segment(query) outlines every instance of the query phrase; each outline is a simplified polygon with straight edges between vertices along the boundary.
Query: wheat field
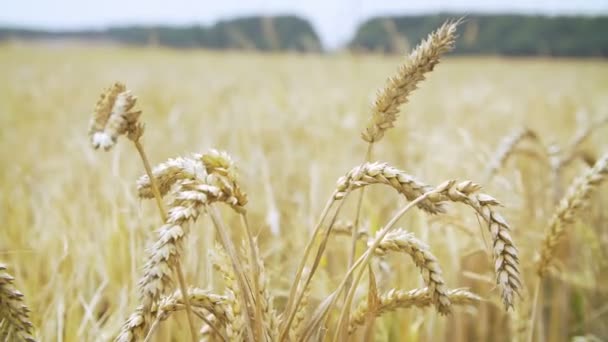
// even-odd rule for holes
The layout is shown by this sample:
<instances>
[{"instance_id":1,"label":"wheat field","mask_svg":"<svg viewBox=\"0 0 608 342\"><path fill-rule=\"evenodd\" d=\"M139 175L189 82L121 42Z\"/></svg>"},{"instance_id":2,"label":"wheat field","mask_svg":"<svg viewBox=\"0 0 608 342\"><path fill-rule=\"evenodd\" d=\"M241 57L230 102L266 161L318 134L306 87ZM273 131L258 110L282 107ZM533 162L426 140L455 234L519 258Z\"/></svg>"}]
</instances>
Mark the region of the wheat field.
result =
<instances>
[{"instance_id":1,"label":"wheat field","mask_svg":"<svg viewBox=\"0 0 608 342\"><path fill-rule=\"evenodd\" d=\"M241 186L248 195L247 210L277 312L285 307L297 265L318 218L340 177L365 160L367 144L359 135L368 121L376 91L404 60L399 56L266 54L239 52L184 51L110 46L7 44L0 46L0 207L1 213L0 256L29 309L35 337L42 341L105 341L114 339L139 302L137 285L146 259L146 251L157 238L156 230L161 226L154 202L137 198L136 180L145 173L134 146L123 136L111 151L95 151L90 145L87 128L100 92L116 81L124 82L136 97L145 131L141 139L152 165L212 148L227 151L236 162ZM361 327L347 340L408 341L496 341L527 340L539 253L554 210L569 184L608 150L608 128L593 124L608 115L608 62L600 60L510 59L494 57L446 57L410 96L394 125L374 147L372 161L384 161L428 184L437 185L449 179L474 181L503 205L498 209L511 226L511 235L517 245L523 289L512 310L506 311L494 279L491 238L478 214L463 206L449 203L446 214L433 215L411 210L396 223L429 246L443 273L443 280L450 289L465 288L482 299L453 309L446 317L429 308L389 309L374 321L371 335ZM607 246L608 242L608 186L599 185L557 246L553 269L544 275L535 316L534 341L608 340ZM222 293L225 285L212 263L218 237L210 218L201 214L183 245L182 265L186 284ZM490 177L487 173L502 139L523 126L533 131L544 146L567 147L578 132L590 126L597 128L576 148L586 157L569 162L556 180L540 143L525 141ZM350 236L337 234L330 239L306 298L309 310L302 313L304 321L340 282L349 264ZM426 285L408 256L389 254L372 262L376 291L413 290ZM371 237L408 201L387 187L367 187L360 210L361 228ZM161 323L151 341L187 341L190 337L187 318L181 311ZM246 237L239 225L239 217L227 207L219 208L238 251L247 251ZM337 225L354 220L357 201L354 194L344 204ZM353 311L367 300L369 278L366 274L354 293ZM357 250L360 255L367 245L361 240ZM197 330L206 324L194 318ZM338 321L339 309L330 318Z\"/></svg>"}]
</instances>

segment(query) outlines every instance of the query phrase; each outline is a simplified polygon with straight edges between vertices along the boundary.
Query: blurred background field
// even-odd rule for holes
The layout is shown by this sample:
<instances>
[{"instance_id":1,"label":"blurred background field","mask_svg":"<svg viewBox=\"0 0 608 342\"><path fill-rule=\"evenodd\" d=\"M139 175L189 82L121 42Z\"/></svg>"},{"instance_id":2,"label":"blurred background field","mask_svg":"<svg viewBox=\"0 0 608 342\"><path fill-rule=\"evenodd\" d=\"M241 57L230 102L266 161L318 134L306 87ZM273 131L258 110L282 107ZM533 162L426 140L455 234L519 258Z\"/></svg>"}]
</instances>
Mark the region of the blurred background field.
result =
<instances>
[{"instance_id":1,"label":"blurred background field","mask_svg":"<svg viewBox=\"0 0 608 342\"><path fill-rule=\"evenodd\" d=\"M125 137L109 152L93 150L87 131L100 93L118 80L135 94L145 128L142 142L152 164L212 148L226 151L236 160L241 184L249 197L247 208L254 234L258 238L276 310L283 311L300 258L337 179L365 160L367 144L360 136L370 117L377 92L419 42L448 19L459 20L456 46L413 92L392 129L374 147L373 160L384 161L433 186L450 179L473 180L504 205L498 209L512 226L512 235L519 252L523 289L514 311L505 312L495 280L491 238L486 226L470 209L451 204L446 215L431 216L420 211L409 212L397 223L427 244L438 259L448 288L466 288L484 299L475 305L454 307L454 313L443 318L432 308L410 308L386 312L376 319L374 334L366 335L362 328L348 338L356 341L608 341L608 216L608 185L600 185L556 249L554 267L542 283L533 339L528 339L538 256L552 213L568 185L608 151L608 3L603 0L569 1L355 1L345 0L294 2L271 0L205 2L177 0L171 2L107 0L94 6L85 2L24 0L0 6L0 265L5 264L30 311L35 335L41 341L111 341L140 302L137 283L160 224L154 201L143 201L137 196L136 181L145 172L134 148ZM187 239L182 263L187 284L223 294L226 285L211 263L218 238L210 219L202 214ZM311 284L307 319L345 277L351 245L351 237L337 234L332 237ZM410 256L393 255L374 259L373 268L379 293L426 286ZM362 201L361 228L372 235L407 202L389 187L368 187ZM487 171L504 139L523 127L535 133L541 142L523 141L491 177ZM190 335L185 314L179 312L161 324L151 341L189 341ZM223 207L222 212L234 241L246 241L237 215ZM555 178L554 156L567 156L572 143L584 131L590 133L570 151L574 157ZM356 198L351 195L339 217L341 226L355 219ZM357 289L354 305L367 302L368 280L366 275ZM7 304L0 299L0 341L5 337ZM8 279L0 267L0 286ZM366 240L356 245L362 254ZM334 325L328 325L328 341Z\"/></svg>"},{"instance_id":2,"label":"blurred background field","mask_svg":"<svg viewBox=\"0 0 608 342\"><path fill-rule=\"evenodd\" d=\"M366 146L358 135L369 116L369 102L403 57L378 55L229 52L136 47L8 43L0 46L0 205L2 224L0 259L8 264L27 300L38 335L45 341L102 341L112 338L137 302L136 285L143 264L144 248L151 243L158 224L152 202L141 202L135 194L135 180L144 172L131 144L120 144L110 153L92 151L86 132L91 113L101 90L117 80L124 81L137 97L147 129L143 141L153 165L175 156L215 148L226 150L236 159L248 198L254 231L260 236L261 248L276 299L275 306L281 307L305 241L337 179L363 160ZM608 114L608 62L601 60L483 57L449 57L430 75L403 110L396 126L376 148L375 159L386 161L433 185L448 179L473 179L506 205L502 211L512 225L521 255L524 282L533 276L532 263L552 209L546 166L525 155L515 156L491 182L484 183L484 170L501 138L522 125L537 131L544 142L565 146L578 129ZM513 340L518 334L500 305L485 252L488 241L479 234L479 224L473 215L455 216L463 208L450 206L452 220L434 218L422 213L410 213L399 223L430 245L442 264L449 287L467 287L487 300L478 306L458 309L450 317L440 317L432 310L404 310L385 315L377 321L376 340L407 341ZM607 188L602 187L588 213L574 229L561 253L562 277L549 278L542 314L546 323L539 338L558 342L585 335L607 338L606 248L608 229L605 211ZM213 247L214 232L206 218L196 224L186 248L185 270L188 282L207 289L221 284L209 263L208 252ZM335 237L312 287L311 302L318 303L342 279L350 238ZM371 189L363 201L363 225L373 231L405 202L387 189ZM380 289L421 287L418 271L403 257L387 258L388 272L378 271ZM163 324L156 341L182 341L189 335L183 315ZM600 130L583 145L586 151L597 156L607 148L606 129ZM564 184L586 167L577 163L570 167ZM349 219L354 211L354 199L344 214Z\"/></svg>"}]
</instances>

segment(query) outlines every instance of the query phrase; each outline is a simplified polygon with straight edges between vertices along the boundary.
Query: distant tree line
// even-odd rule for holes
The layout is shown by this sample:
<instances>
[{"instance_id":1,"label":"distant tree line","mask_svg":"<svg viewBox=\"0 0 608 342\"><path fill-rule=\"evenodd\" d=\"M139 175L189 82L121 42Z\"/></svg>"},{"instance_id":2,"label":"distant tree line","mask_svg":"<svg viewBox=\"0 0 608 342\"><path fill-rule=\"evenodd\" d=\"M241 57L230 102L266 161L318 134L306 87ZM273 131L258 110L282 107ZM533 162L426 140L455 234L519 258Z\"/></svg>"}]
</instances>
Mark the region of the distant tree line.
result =
<instances>
[{"instance_id":1,"label":"distant tree line","mask_svg":"<svg viewBox=\"0 0 608 342\"><path fill-rule=\"evenodd\" d=\"M0 28L0 41L14 39L71 39L91 41L108 41L138 45L158 45L179 48L245 49L268 51L283 51L287 50L312 52L323 51L319 37L309 22L296 16L252 16L218 22L210 27L197 25L186 27L150 26L120 27L97 31L73 31L59 32L35 30ZM587 17L504 15L466 15L459 31L460 37L454 54L477 54L519 56L595 56L608 57L608 16ZM345 47L353 51L369 51L387 53L405 53L447 19L462 18L461 14L439 14L433 15L383 17L372 18L360 25L355 36Z\"/></svg>"},{"instance_id":2,"label":"distant tree line","mask_svg":"<svg viewBox=\"0 0 608 342\"><path fill-rule=\"evenodd\" d=\"M253 16L230 20L220 21L209 27L197 25L185 27L155 26L140 26L118 27L104 30L64 31L52 31L0 28L0 41L12 39L68 39L92 41L109 41L135 45L158 45L179 48L190 48L203 47L215 49L238 49L273 50L321 51L321 44L318 36L309 22L295 16L281 16L269 17Z\"/></svg>"},{"instance_id":3,"label":"distant tree line","mask_svg":"<svg viewBox=\"0 0 608 342\"><path fill-rule=\"evenodd\" d=\"M538 55L553 56L599 56L608 57L608 17L529 16L519 15L466 15L459 32L460 37L454 54L484 54L518 56ZM447 19L463 17L455 14L441 14L435 15L380 17L370 19L360 26L354 38L349 44L349 49L358 50L397 53L402 53L416 44Z\"/></svg>"}]
</instances>

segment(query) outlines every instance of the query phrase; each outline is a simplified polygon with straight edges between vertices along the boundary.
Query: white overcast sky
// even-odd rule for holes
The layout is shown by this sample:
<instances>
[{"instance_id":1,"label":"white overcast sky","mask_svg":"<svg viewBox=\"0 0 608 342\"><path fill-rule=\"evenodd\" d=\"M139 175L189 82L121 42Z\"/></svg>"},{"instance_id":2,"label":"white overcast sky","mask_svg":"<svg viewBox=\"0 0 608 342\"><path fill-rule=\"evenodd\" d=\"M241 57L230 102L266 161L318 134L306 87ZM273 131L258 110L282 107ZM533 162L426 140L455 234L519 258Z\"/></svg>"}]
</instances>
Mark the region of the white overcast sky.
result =
<instances>
[{"instance_id":1,"label":"white overcast sky","mask_svg":"<svg viewBox=\"0 0 608 342\"><path fill-rule=\"evenodd\" d=\"M354 33L358 24L372 16L389 14L394 15L428 13L451 11L470 13L483 12L498 13L502 12L555 15L560 14L608 14L608 0L509 0L505 1L491 0L454 0L450 1L428 0L273 0L217 0L213 1L199 0L109 0L96 1L75 0L2 0L0 4L0 25L55 29L102 28L112 25L139 24L164 24L173 25L196 24L211 24L218 20L246 15L261 14L295 14L310 20L326 47L335 47L349 40Z\"/></svg>"}]
</instances>

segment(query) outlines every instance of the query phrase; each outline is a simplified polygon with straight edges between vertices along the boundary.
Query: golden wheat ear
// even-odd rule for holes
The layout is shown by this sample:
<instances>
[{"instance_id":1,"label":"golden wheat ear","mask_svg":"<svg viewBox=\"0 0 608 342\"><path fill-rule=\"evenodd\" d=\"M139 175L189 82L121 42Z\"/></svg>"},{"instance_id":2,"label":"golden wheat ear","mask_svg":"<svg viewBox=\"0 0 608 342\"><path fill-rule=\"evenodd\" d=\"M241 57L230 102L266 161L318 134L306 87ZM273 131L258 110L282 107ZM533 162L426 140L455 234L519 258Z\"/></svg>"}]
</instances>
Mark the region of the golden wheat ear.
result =
<instances>
[{"instance_id":1,"label":"golden wheat ear","mask_svg":"<svg viewBox=\"0 0 608 342\"><path fill-rule=\"evenodd\" d=\"M24 303L23 294L14 287L14 279L7 271L6 265L0 264L0 340L5 341L22 341L35 342L33 335L33 325L30 320L29 314L30 310Z\"/></svg>"},{"instance_id":2,"label":"golden wheat ear","mask_svg":"<svg viewBox=\"0 0 608 342\"><path fill-rule=\"evenodd\" d=\"M423 280L428 288L428 293L431 298L432 303L440 314L449 314L451 303L447 291L438 260L432 253L427 245L415 238L413 234L399 228L386 234L374 251L376 254L384 254L390 251L394 252L405 253L410 255L416 265L420 270Z\"/></svg>"},{"instance_id":3,"label":"golden wheat ear","mask_svg":"<svg viewBox=\"0 0 608 342\"><path fill-rule=\"evenodd\" d=\"M545 276L550 266L554 256L554 251L557 245L565 233L565 229L574 222L577 217L588 202L590 196L606 179L608 175L608 154L604 154L596 163L592 168L588 170L573 182L560 202L549 222L546 234L541 248L540 259L537 264L537 273L541 278Z\"/></svg>"},{"instance_id":4,"label":"golden wheat ear","mask_svg":"<svg viewBox=\"0 0 608 342\"><path fill-rule=\"evenodd\" d=\"M399 309L416 307L421 308L431 306L434 302L432 292L429 288L422 288L408 291L393 289L379 296L378 304L375 310L371 311L366 301L362 301L353 312L348 329L349 334L353 334L359 326L363 325L368 315L372 315L378 317L386 313ZM483 300L476 295L464 289L446 289L445 295L449 300L452 305L473 305Z\"/></svg>"},{"instance_id":5,"label":"golden wheat ear","mask_svg":"<svg viewBox=\"0 0 608 342\"><path fill-rule=\"evenodd\" d=\"M138 121L142 111L131 111L136 104L137 98L121 83L115 83L102 94L96 105L89 127L89 134L92 146L96 149L101 148L108 150L114 146L119 136L126 135L131 140L135 141L139 139L143 133L143 126Z\"/></svg>"},{"instance_id":6,"label":"golden wheat ear","mask_svg":"<svg viewBox=\"0 0 608 342\"><path fill-rule=\"evenodd\" d=\"M417 88L419 83L425 80L425 74L431 72L440 61L440 57L454 48L456 37L456 29L461 21L448 21L431 34L414 49L399 68L396 73L387 80L384 88L380 89L372 106L372 115L361 135L362 139L370 143L379 141L387 130L393 127L400 110L400 106L408 102L409 95Z\"/></svg>"}]
</instances>

